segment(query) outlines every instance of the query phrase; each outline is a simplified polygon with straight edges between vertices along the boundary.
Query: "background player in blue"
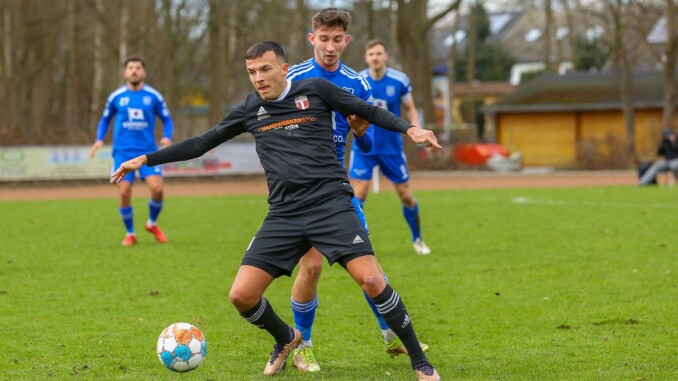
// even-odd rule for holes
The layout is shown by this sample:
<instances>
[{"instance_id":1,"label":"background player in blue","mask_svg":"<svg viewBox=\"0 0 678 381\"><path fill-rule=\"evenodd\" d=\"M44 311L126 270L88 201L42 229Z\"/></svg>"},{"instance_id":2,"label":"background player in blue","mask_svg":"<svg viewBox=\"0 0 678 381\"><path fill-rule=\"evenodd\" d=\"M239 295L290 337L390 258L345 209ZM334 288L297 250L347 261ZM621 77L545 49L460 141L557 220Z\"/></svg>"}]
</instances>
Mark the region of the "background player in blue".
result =
<instances>
[{"instance_id":1,"label":"background player in blue","mask_svg":"<svg viewBox=\"0 0 678 381\"><path fill-rule=\"evenodd\" d=\"M374 133L374 147L370 152L366 153L359 149L354 144L351 158L349 175L351 179L355 194L362 208L366 199L374 167L378 165L384 175L393 183L402 203L403 214L411 231L413 246L416 252L421 255L426 255L432 253L421 237L418 201L412 196L409 184L409 175L405 155L403 151L403 141L399 134L376 127ZM371 85L373 93L373 103L400 116L401 107L407 112L410 123L415 126L420 126L419 117L411 93L410 81L406 74L387 66L387 62L389 58L386 43L378 40L371 40L366 45L365 60L370 67L360 72Z\"/></svg>"},{"instance_id":2,"label":"background player in blue","mask_svg":"<svg viewBox=\"0 0 678 381\"><path fill-rule=\"evenodd\" d=\"M365 78L341 62L341 56L352 37L346 33L351 21L350 13L332 8L320 10L312 18L313 33L309 33L308 38L313 47L314 57L290 68L287 77L293 81L309 78L323 78L366 101L371 102L371 90ZM322 255L313 247L299 262L300 268L292 289L291 303L296 327L302 334L303 342L294 352L293 363L300 371L315 372L319 371L320 367L313 353L312 334L312 327L318 305L317 287L322 267ZM385 351L392 355L407 353L405 348L395 334L388 326L369 297L365 297L375 314L387 346ZM337 112L333 112L335 148L339 162L343 165L347 137L351 129L346 118ZM373 135L374 128L369 128L369 123L350 117L355 127L354 131L355 136L354 141L357 149L368 152L372 149ZM353 203L359 218L367 231L367 223L358 201L354 196ZM424 351L428 350L428 345L422 344Z\"/></svg>"},{"instance_id":3,"label":"background player in blue","mask_svg":"<svg viewBox=\"0 0 678 381\"><path fill-rule=\"evenodd\" d=\"M163 97L159 92L145 83L146 73L144 61L138 57L129 57L124 64L124 76L126 84L117 89L109 96L97 129L96 140L90 151L90 158L102 147L111 119L115 116L113 135L113 171L126 161L145 153L157 150L155 139L155 115L163 121L163 136L159 143L163 146L170 146L173 132L173 122ZM166 236L156 224L157 218L163 207L163 188L162 169L158 167L151 168L144 165L139 170L140 178L145 181L151 191L151 198L149 202L149 217L144 228L153 235L160 244L167 242ZM118 185L119 193L119 211L127 233L122 245L129 246L137 243L133 219L133 208L131 204L132 188L135 178L135 172L129 172Z\"/></svg>"}]
</instances>

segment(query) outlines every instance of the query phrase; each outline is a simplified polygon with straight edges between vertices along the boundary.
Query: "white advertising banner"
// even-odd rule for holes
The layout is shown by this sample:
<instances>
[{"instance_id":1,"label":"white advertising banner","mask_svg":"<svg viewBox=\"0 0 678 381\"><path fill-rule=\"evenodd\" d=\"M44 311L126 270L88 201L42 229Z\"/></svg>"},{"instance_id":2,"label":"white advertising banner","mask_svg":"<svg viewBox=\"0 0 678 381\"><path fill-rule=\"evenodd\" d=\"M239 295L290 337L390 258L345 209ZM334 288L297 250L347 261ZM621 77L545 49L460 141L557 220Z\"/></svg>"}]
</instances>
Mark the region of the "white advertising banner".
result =
<instances>
[{"instance_id":1,"label":"white advertising banner","mask_svg":"<svg viewBox=\"0 0 678 381\"><path fill-rule=\"evenodd\" d=\"M110 175L112 167L111 146L103 146L91 160L89 156L90 146L0 146L0 182L7 181L101 179L105 179ZM163 166L164 176L170 177L177 176L225 175L234 174L262 174L263 170L255 151L255 143L227 143L221 145L198 158L188 161L167 164Z\"/></svg>"}]
</instances>

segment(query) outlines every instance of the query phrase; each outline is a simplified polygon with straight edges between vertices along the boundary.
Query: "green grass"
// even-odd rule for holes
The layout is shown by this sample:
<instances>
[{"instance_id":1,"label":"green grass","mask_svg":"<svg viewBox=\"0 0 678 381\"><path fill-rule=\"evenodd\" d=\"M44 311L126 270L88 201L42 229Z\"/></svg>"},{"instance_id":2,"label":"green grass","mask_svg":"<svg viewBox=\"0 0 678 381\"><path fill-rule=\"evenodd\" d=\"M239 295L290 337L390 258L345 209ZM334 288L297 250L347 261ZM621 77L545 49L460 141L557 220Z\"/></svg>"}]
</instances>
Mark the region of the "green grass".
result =
<instances>
[{"instance_id":1,"label":"green grass","mask_svg":"<svg viewBox=\"0 0 678 381\"><path fill-rule=\"evenodd\" d=\"M419 192L424 235L434 254L418 257L411 248L409 235L394 193L370 195L365 210L379 260L408 307L421 340L431 344L429 358L446 380L678 380L678 201L678 188L609 187L569 189L527 189ZM121 248L123 233L115 199L0 203L0 325L3 333L0 343L0 380L265 380L261 373L273 343L268 334L247 324L229 303L227 294L243 253L267 211L264 196L233 197L169 197L160 222L171 242L158 246L146 232L140 232L137 247ZM279 378L287 380L414 380L407 358L390 359L382 351L377 325L360 292L340 267L326 268L320 283L320 303L313 337L322 370L319 374L300 374L290 366ZM208 355L202 367L184 376L166 371L155 355L156 338L164 327L179 320L197 324L208 338ZM291 323L289 300L291 278L280 278L266 294L282 318ZM147 216L146 199L134 199L138 230Z\"/></svg>"}]
</instances>

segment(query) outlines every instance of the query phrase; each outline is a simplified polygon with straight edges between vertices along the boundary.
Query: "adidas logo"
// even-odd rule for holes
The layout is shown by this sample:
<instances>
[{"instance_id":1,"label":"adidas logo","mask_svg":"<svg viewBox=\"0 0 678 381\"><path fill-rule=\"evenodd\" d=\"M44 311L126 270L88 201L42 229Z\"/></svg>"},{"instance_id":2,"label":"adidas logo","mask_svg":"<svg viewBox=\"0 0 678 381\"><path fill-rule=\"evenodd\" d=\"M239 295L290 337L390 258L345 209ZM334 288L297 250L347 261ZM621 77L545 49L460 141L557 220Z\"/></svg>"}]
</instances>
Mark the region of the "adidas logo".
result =
<instances>
[{"instance_id":1,"label":"adidas logo","mask_svg":"<svg viewBox=\"0 0 678 381\"><path fill-rule=\"evenodd\" d=\"M353 244L365 243L364 242L364 240L358 235L357 234L354 240L353 239Z\"/></svg>"},{"instance_id":2,"label":"adidas logo","mask_svg":"<svg viewBox=\"0 0 678 381\"><path fill-rule=\"evenodd\" d=\"M259 120L265 119L270 117L272 115L269 115L265 109L261 105L257 113L258 119Z\"/></svg>"},{"instance_id":3,"label":"adidas logo","mask_svg":"<svg viewBox=\"0 0 678 381\"><path fill-rule=\"evenodd\" d=\"M411 321L408 315L406 313L405 318L402 325L401 324L401 328L405 328L408 324L410 324Z\"/></svg>"}]
</instances>

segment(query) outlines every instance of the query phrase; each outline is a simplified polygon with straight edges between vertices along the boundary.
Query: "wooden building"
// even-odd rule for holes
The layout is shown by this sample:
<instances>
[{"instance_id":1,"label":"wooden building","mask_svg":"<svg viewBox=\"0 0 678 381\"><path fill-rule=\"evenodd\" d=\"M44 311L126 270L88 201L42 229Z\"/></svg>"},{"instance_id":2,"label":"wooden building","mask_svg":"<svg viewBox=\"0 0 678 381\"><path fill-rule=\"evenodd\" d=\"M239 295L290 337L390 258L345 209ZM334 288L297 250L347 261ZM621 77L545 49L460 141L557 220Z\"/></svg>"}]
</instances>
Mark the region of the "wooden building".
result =
<instances>
[{"instance_id":1,"label":"wooden building","mask_svg":"<svg viewBox=\"0 0 678 381\"><path fill-rule=\"evenodd\" d=\"M571 73L564 75L547 74L518 87L514 92L490 106L484 108L487 122L486 133L488 140L501 144L511 152L521 151L525 167L547 166L557 168L625 168L630 164L625 152L626 132L620 98L619 84L616 75L608 73L601 74L589 73ZM634 113L634 140L637 158L642 161L655 159L663 128L661 124L664 89L662 72L635 74L633 79Z\"/></svg>"}]
</instances>

